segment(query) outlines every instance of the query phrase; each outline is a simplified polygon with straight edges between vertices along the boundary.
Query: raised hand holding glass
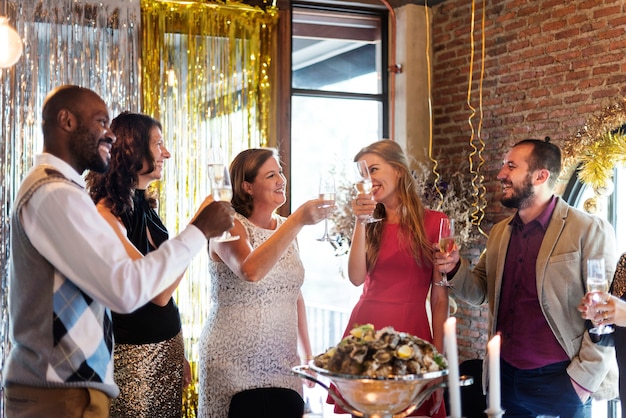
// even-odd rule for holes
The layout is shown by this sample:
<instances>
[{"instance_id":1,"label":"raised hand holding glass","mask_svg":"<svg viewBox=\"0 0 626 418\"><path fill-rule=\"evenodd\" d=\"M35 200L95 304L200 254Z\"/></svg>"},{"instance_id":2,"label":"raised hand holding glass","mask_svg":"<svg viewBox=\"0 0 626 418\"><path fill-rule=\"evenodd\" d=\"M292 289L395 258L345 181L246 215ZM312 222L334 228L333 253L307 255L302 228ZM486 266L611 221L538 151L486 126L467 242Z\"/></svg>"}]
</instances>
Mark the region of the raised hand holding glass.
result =
<instances>
[{"instance_id":1,"label":"raised hand holding glass","mask_svg":"<svg viewBox=\"0 0 626 418\"><path fill-rule=\"evenodd\" d=\"M370 195L372 188L372 182L368 166L366 160L359 160L354 163L355 181L355 188L359 194ZM376 218L370 214L366 215L358 216L362 223L372 223L381 221L383 219ZM372 201L374 196L371 196Z\"/></svg>"},{"instance_id":2,"label":"raised hand holding glass","mask_svg":"<svg viewBox=\"0 0 626 418\"><path fill-rule=\"evenodd\" d=\"M455 243L454 239L455 227L454 223L454 219L443 218L440 220L439 237L439 248L441 253L448 255L454 248ZM450 286L450 285L447 279L447 274L445 271L441 273L441 281L436 283L436 285L443 286Z\"/></svg>"},{"instance_id":3,"label":"raised hand holding glass","mask_svg":"<svg viewBox=\"0 0 626 418\"><path fill-rule=\"evenodd\" d=\"M593 308L600 312L601 312L601 305L606 303L607 293L609 289L609 284L606 275L604 259L587 259L587 277L586 281L587 287L587 291L591 294L591 298L593 302ZM612 333L614 330L612 326L601 324L597 326L589 329L589 333L599 335Z\"/></svg>"},{"instance_id":4,"label":"raised hand holding glass","mask_svg":"<svg viewBox=\"0 0 626 418\"><path fill-rule=\"evenodd\" d=\"M225 168L223 151L221 147L211 147L209 151L208 165L209 173L209 178L212 190L214 184L219 185L223 184L224 180L224 168Z\"/></svg>"},{"instance_id":5,"label":"raised hand holding glass","mask_svg":"<svg viewBox=\"0 0 626 418\"><path fill-rule=\"evenodd\" d=\"M319 199L330 201L334 202L331 204L334 204L336 193L335 181L334 177L330 174L324 174L320 177L319 190ZM328 219L326 218L324 222L324 233L322 237L318 238L318 241L333 241L332 237L328 234Z\"/></svg>"},{"instance_id":6,"label":"raised hand holding glass","mask_svg":"<svg viewBox=\"0 0 626 418\"><path fill-rule=\"evenodd\" d=\"M222 164L209 164L209 174L211 182L212 194L215 201L226 201L230 202L232 199L232 187L230 178L227 167ZM233 241L239 239L239 236L232 236L229 231L224 231L222 235L216 238L212 238L217 242L224 242Z\"/></svg>"}]
</instances>

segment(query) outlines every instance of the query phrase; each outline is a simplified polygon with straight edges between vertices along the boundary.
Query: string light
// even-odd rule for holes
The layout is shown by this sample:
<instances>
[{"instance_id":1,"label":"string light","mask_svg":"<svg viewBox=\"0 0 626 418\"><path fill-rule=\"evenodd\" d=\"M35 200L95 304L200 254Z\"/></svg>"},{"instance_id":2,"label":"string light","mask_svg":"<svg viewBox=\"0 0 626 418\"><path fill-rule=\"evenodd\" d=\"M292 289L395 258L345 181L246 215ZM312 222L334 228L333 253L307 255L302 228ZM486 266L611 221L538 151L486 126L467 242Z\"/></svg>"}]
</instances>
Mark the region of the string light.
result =
<instances>
[{"instance_id":1,"label":"string light","mask_svg":"<svg viewBox=\"0 0 626 418\"><path fill-rule=\"evenodd\" d=\"M17 63L22 54L23 46L22 40L16 30L9 25L9 18L0 15L0 45L4 45L0 50L0 68L7 68L12 66Z\"/></svg>"}]
</instances>

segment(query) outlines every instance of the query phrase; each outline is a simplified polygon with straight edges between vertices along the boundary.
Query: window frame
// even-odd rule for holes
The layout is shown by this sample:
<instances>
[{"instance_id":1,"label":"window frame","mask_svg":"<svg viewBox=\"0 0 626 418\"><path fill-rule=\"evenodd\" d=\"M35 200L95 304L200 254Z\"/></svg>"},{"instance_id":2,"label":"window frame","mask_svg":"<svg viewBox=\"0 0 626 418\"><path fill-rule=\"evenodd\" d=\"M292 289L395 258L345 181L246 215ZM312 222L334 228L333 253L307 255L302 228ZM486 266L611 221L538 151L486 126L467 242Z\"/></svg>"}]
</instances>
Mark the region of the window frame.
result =
<instances>
[{"instance_id":1,"label":"window frame","mask_svg":"<svg viewBox=\"0 0 626 418\"><path fill-rule=\"evenodd\" d=\"M349 5L332 2L320 2L279 0L278 5L280 14L277 38L278 42L277 61L275 69L275 97L276 125L272 131L276 133L276 137L270 142L270 146L275 146L279 151L285 176L287 180L287 201L277 212L283 216L289 216L291 209L291 143L292 139L291 130L291 100L293 95L325 97L332 98L346 98L358 100L379 100L382 104L381 125L383 137L388 137L390 124L389 117L389 71L388 67L389 57L389 26L388 11L382 4L378 5L363 3L356 3ZM381 25L381 92L377 94L372 94L337 92L317 90L297 89L292 89L292 58L293 8L304 8L334 12L348 12L379 16Z\"/></svg>"}]
</instances>

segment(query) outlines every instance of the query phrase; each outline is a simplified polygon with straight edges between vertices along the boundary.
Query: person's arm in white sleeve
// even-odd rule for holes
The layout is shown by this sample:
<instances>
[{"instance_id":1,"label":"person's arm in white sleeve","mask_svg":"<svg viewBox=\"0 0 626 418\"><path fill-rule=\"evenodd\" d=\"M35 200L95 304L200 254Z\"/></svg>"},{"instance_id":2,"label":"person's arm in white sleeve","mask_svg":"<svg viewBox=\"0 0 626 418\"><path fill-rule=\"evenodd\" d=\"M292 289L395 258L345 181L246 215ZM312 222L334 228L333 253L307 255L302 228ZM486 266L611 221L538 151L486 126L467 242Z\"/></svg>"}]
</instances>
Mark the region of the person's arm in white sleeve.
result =
<instances>
[{"instance_id":1,"label":"person's arm in white sleeve","mask_svg":"<svg viewBox=\"0 0 626 418\"><path fill-rule=\"evenodd\" d=\"M177 236L163 243L159 249L140 259L132 260L113 230L97 211L95 206L86 193L78 188L65 183L55 182L40 187L33 195L22 211L22 221L27 235L36 249L61 273L92 297L118 313L130 312L142 306L174 282L184 271L195 254L206 245L206 237L202 231L191 224Z\"/></svg>"}]
</instances>

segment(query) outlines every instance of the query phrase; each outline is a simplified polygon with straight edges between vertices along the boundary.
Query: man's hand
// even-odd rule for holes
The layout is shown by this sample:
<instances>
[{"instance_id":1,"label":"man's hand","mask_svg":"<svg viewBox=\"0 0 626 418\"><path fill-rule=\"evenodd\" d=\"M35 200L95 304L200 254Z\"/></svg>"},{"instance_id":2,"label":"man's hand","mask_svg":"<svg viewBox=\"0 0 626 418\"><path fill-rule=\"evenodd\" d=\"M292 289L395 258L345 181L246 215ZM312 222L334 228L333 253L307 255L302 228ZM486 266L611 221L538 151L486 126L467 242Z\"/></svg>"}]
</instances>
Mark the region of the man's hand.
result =
<instances>
[{"instance_id":1,"label":"man's hand","mask_svg":"<svg viewBox=\"0 0 626 418\"><path fill-rule=\"evenodd\" d=\"M444 253L440 252L438 244L433 244L434 258L434 263L438 271L442 273L449 273L454 270L456 266L460 259L459 249L455 243L453 250L449 253Z\"/></svg>"},{"instance_id":2,"label":"man's hand","mask_svg":"<svg viewBox=\"0 0 626 418\"><path fill-rule=\"evenodd\" d=\"M230 203L221 201L216 202L211 200L213 198L207 198L192 220L191 223L200 229L205 235L207 239L221 235L225 231L230 230L234 225L234 216L235 212Z\"/></svg>"},{"instance_id":3,"label":"man's hand","mask_svg":"<svg viewBox=\"0 0 626 418\"><path fill-rule=\"evenodd\" d=\"M590 396L590 392L585 389L572 379L570 378L573 387L580 399L583 404L587 401Z\"/></svg>"}]
</instances>

